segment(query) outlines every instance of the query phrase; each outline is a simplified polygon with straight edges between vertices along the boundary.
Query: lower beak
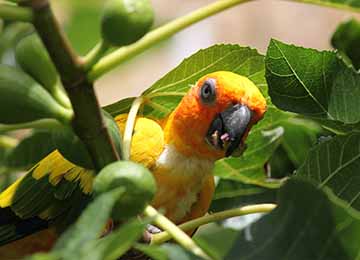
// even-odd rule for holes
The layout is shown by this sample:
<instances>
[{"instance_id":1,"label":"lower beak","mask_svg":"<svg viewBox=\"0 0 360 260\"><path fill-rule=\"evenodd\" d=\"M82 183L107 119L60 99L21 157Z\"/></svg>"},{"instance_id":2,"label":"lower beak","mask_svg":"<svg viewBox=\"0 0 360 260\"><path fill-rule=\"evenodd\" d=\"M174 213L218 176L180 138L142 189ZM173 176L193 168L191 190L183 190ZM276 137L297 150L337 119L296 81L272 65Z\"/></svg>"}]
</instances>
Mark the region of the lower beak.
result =
<instances>
[{"instance_id":1,"label":"lower beak","mask_svg":"<svg viewBox=\"0 0 360 260\"><path fill-rule=\"evenodd\" d=\"M208 130L206 137L206 141L211 145L217 149L225 150L225 156L227 157L231 155L236 151L242 152L244 150L245 146L243 142L243 138L248 129L252 114L251 110L245 105L237 104L230 107L224 111L218 114L212 122Z\"/></svg>"}]
</instances>

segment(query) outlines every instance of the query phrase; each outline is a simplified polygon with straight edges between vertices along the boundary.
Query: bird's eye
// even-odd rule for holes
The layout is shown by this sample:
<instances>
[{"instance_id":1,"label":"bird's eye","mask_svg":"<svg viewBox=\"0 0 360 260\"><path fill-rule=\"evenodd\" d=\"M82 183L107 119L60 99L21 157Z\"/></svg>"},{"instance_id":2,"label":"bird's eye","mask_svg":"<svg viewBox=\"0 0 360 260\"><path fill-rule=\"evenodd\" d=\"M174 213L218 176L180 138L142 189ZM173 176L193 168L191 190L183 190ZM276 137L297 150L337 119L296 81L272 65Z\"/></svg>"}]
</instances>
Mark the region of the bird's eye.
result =
<instances>
[{"instance_id":1,"label":"bird's eye","mask_svg":"<svg viewBox=\"0 0 360 260\"><path fill-rule=\"evenodd\" d=\"M210 105L213 104L216 99L216 83L215 79L209 78L207 80L206 79L200 89L200 96L202 103Z\"/></svg>"}]
</instances>

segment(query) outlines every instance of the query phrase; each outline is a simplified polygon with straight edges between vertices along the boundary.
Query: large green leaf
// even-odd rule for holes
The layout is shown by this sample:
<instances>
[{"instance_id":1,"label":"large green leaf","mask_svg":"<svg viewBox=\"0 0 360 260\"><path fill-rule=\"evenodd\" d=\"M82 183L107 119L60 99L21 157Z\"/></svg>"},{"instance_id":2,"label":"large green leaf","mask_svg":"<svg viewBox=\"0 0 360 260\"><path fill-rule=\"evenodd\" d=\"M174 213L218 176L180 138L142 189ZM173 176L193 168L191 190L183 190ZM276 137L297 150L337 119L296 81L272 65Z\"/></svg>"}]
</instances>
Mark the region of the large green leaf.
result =
<instances>
[{"instance_id":1,"label":"large green leaf","mask_svg":"<svg viewBox=\"0 0 360 260\"><path fill-rule=\"evenodd\" d=\"M236 232L226 229L221 229L209 236L200 234L201 245L204 249L209 248L221 259L238 260L244 259L251 260L266 260L271 259L294 260L302 260L307 259L316 260L325 259L329 260L336 259L358 259L360 248L358 241L360 224L360 220L353 215L333 198L331 193L325 192L308 182L298 178L291 178L279 189L278 207L274 210L246 228ZM231 246L218 242L227 241Z\"/></svg>"},{"instance_id":2,"label":"large green leaf","mask_svg":"<svg viewBox=\"0 0 360 260\"><path fill-rule=\"evenodd\" d=\"M313 49L307 49L285 44L275 40L271 40L267 53L265 61L266 67L266 78L269 85L269 93L274 104L281 109L328 121L338 121L348 124L353 124L360 121L360 107L358 102L360 97L360 75L352 68L347 66L334 52L326 51L321 52Z\"/></svg>"},{"instance_id":3,"label":"large green leaf","mask_svg":"<svg viewBox=\"0 0 360 260\"><path fill-rule=\"evenodd\" d=\"M85 260L116 260L130 249L135 242L140 238L144 231L147 223L138 219L136 219L124 224L119 228L106 236L91 243L86 244L82 249L82 254L81 258Z\"/></svg>"},{"instance_id":4,"label":"large green leaf","mask_svg":"<svg viewBox=\"0 0 360 260\"><path fill-rule=\"evenodd\" d=\"M360 210L360 176L359 172L360 166L360 134L352 134L345 136L337 136L329 140L322 142L311 150L303 166L298 170L297 175L315 181L319 187L328 186L334 193L334 194L344 201L349 208L350 206L358 211Z\"/></svg>"},{"instance_id":5,"label":"large green leaf","mask_svg":"<svg viewBox=\"0 0 360 260\"><path fill-rule=\"evenodd\" d=\"M228 180L224 179L220 179L219 183L217 184L215 192L210 208L210 212L216 212L239 207L252 204L263 203L274 203L276 200L276 189L270 189L262 187L256 185L246 184L241 182Z\"/></svg>"},{"instance_id":6,"label":"large green leaf","mask_svg":"<svg viewBox=\"0 0 360 260\"><path fill-rule=\"evenodd\" d=\"M231 71L248 77L264 92L266 92L266 85L264 77L264 58L256 50L236 45L216 45L199 51L186 59L174 69L168 73L162 78L155 83L142 94L146 100L143 109L144 116L163 117L173 110L179 102L183 96L196 81L201 77L209 73L221 70ZM132 99L128 98L103 108L114 116L121 113L127 112L130 108Z\"/></svg>"},{"instance_id":7,"label":"large green leaf","mask_svg":"<svg viewBox=\"0 0 360 260\"><path fill-rule=\"evenodd\" d=\"M349 58L356 69L360 69L360 51L358 47L360 44L360 23L356 19L352 19L339 25L336 31L332 37L331 42L334 48L338 49L342 55L346 55Z\"/></svg>"},{"instance_id":8,"label":"large green leaf","mask_svg":"<svg viewBox=\"0 0 360 260\"><path fill-rule=\"evenodd\" d=\"M109 219L114 205L118 198L124 194L124 188L117 188L115 190L102 194L95 199L84 211L77 221L69 228L66 231L58 240L54 248L54 253L61 255L65 259L79 259L79 258L83 252L79 250L85 243L92 242L99 237L104 229L106 223Z\"/></svg>"},{"instance_id":9,"label":"large green leaf","mask_svg":"<svg viewBox=\"0 0 360 260\"><path fill-rule=\"evenodd\" d=\"M222 178L227 179L234 180L249 184L254 184L266 187L277 187L280 185L276 180L268 181L265 170L265 164L269 159L276 148L280 144L283 133L283 128L279 127L274 129L266 131L257 130L255 129L249 137L247 141L248 148L240 158L228 158L222 159L216 162L214 170L214 174Z\"/></svg>"}]
</instances>

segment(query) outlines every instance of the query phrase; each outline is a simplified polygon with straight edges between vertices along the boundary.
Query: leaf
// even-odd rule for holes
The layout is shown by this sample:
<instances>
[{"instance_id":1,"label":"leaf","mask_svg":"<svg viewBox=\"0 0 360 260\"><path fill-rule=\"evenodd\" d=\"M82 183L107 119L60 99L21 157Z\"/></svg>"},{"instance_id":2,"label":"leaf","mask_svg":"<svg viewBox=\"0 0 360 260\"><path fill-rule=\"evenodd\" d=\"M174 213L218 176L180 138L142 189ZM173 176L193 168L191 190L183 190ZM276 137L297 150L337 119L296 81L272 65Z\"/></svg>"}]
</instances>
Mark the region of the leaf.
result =
<instances>
[{"instance_id":1,"label":"leaf","mask_svg":"<svg viewBox=\"0 0 360 260\"><path fill-rule=\"evenodd\" d=\"M321 187L327 186L332 190L334 194L345 202L347 206L356 209L358 215L360 208L360 175L357 173L360 166L360 134L351 134L346 136L337 136L329 140L323 142L311 149L305 162L301 168L297 171L297 175L315 182Z\"/></svg>"},{"instance_id":2,"label":"leaf","mask_svg":"<svg viewBox=\"0 0 360 260\"><path fill-rule=\"evenodd\" d=\"M227 228L223 228L219 226L214 224L209 225L205 226L198 231L194 237L195 242L209 255L214 259L219 260L223 259L231 248L237 238L238 232L235 230Z\"/></svg>"},{"instance_id":3,"label":"leaf","mask_svg":"<svg viewBox=\"0 0 360 260\"><path fill-rule=\"evenodd\" d=\"M320 126L310 120L301 119L297 118L290 118L290 119L281 123L281 125L284 129L284 133L282 141L282 145L289 157L292 162L296 168L300 166L305 160L308 152L311 147L316 143L317 139L317 135L322 131Z\"/></svg>"},{"instance_id":4,"label":"leaf","mask_svg":"<svg viewBox=\"0 0 360 260\"><path fill-rule=\"evenodd\" d=\"M360 227L360 220L352 217L348 212L333 203L331 203L325 193L306 181L295 178L289 180L279 191L278 207L274 210L244 230L239 232L236 241L224 259L237 259L258 260L267 259L300 260L309 259L316 260L325 259L329 260L334 259L355 259L354 254L355 250L349 250L346 246L349 237L347 233L349 232L354 235L353 231L359 229L353 229ZM335 218L334 209L339 210L340 213ZM357 242L356 250L359 252L359 246Z\"/></svg>"},{"instance_id":5,"label":"leaf","mask_svg":"<svg viewBox=\"0 0 360 260\"><path fill-rule=\"evenodd\" d=\"M133 102L135 98L126 98L119 101L104 107L102 108L107 112L112 116L115 117L121 114L128 113L132 103Z\"/></svg>"},{"instance_id":6,"label":"leaf","mask_svg":"<svg viewBox=\"0 0 360 260\"><path fill-rule=\"evenodd\" d=\"M305 2L316 4L322 4L331 7L346 9L356 11L360 11L360 2L356 1L340 0L308 0Z\"/></svg>"},{"instance_id":7,"label":"leaf","mask_svg":"<svg viewBox=\"0 0 360 260\"><path fill-rule=\"evenodd\" d=\"M360 43L360 23L354 18L340 24L337 28L336 31L332 37L331 42L332 46L340 51L344 54L349 58L356 69L360 69L360 52L358 47Z\"/></svg>"},{"instance_id":8,"label":"leaf","mask_svg":"<svg viewBox=\"0 0 360 260\"><path fill-rule=\"evenodd\" d=\"M56 147L52 140L50 132L42 131L37 131L32 134L21 141L15 148L10 151L6 157L5 162L7 167L14 168L20 168L24 169L28 168L32 166L54 150L56 149Z\"/></svg>"},{"instance_id":9,"label":"leaf","mask_svg":"<svg viewBox=\"0 0 360 260\"><path fill-rule=\"evenodd\" d=\"M34 254L23 259L26 260L58 260L61 258L57 256L49 253L38 253Z\"/></svg>"},{"instance_id":10,"label":"leaf","mask_svg":"<svg viewBox=\"0 0 360 260\"><path fill-rule=\"evenodd\" d=\"M269 85L269 94L274 104L279 108L284 110L298 113L318 119L335 121L336 120L348 124L353 124L360 121L360 106L357 104L360 97L360 75L351 68L346 66L342 60L333 52L327 51L319 51L285 44L275 40L271 40L267 53L265 61L266 67L266 78Z\"/></svg>"},{"instance_id":11,"label":"leaf","mask_svg":"<svg viewBox=\"0 0 360 260\"><path fill-rule=\"evenodd\" d=\"M140 238L148 222L141 222L138 218L127 223L121 225L121 227L105 237L91 243L85 245L81 248L82 252L82 259L95 260L115 260L117 259L129 250L134 243L136 241Z\"/></svg>"},{"instance_id":12,"label":"leaf","mask_svg":"<svg viewBox=\"0 0 360 260\"><path fill-rule=\"evenodd\" d=\"M149 88L141 94L146 100L143 110L144 116L151 116L159 118L163 117L172 111L177 105L183 96L196 81L201 77L209 73L221 70L231 71L249 77L265 94L266 90L266 85L264 77L264 57L255 50L237 45L215 45L206 49L201 50L186 59L174 69L168 73ZM127 112L131 106L132 98L128 98L103 108L114 116L121 113Z\"/></svg>"},{"instance_id":13,"label":"leaf","mask_svg":"<svg viewBox=\"0 0 360 260\"><path fill-rule=\"evenodd\" d=\"M155 260L168 260L168 257L166 252L160 246L154 245L148 245L137 243L134 246L135 249L141 252Z\"/></svg>"},{"instance_id":14,"label":"leaf","mask_svg":"<svg viewBox=\"0 0 360 260\"><path fill-rule=\"evenodd\" d=\"M98 238L103 230L110 216L113 207L118 198L124 194L124 188L119 188L110 192L104 193L97 197L84 211L77 221L69 228L66 231L57 241L54 247L54 253L58 253L62 255L64 259L77 259L80 252L79 250L85 243Z\"/></svg>"},{"instance_id":15,"label":"leaf","mask_svg":"<svg viewBox=\"0 0 360 260\"><path fill-rule=\"evenodd\" d=\"M165 243L167 244L163 244L160 246L156 246L154 245L148 246L141 244L136 244L135 248L141 251L150 257L155 260L199 260L199 257L196 256L180 247L179 245L170 243Z\"/></svg>"},{"instance_id":16,"label":"leaf","mask_svg":"<svg viewBox=\"0 0 360 260\"><path fill-rule=\"evenodd\" d=\"M336 229L339 238L345 250L348 254L350 259L359 259L360 253L360 247L358 242L358 238L360 233L360 222L358 217L354 213L351 209L344 206L343 202L338 199L331 191L325 188L324 190L328 196L329 200L332 202L332 210L334 218L336 222Z\"/></svg>"},{"instance_id":17,"label":"leaf","mask_svg":"<svg viewBox=\"0 0 360 260\"><path fill-rule=\"evenodd\" d=\"M274 203L276 200L276 189L272 189L264 188L259 186L247 184L241 182L228 180L224 179L220 179L219 183L217 184L215 192L210 208L210 212L216 212L234 208L247 205L261 203Z\"/></svg>"},{"instance_id":18,"label":"leaf","mask_svg":"<svg viewBox=\"0 0 360 260\"><path fill-rule=\"evenodd\" d=\"M289 158L288 154L283 147L284 146L279 146L272 155L268 163L269 173L269 177L277 179L281 178L285 178L287 176L291 176L294 171L295 171L295 167L293 163Z\"/></svg>"},{"instance_id":19,"label":"leaf","mask_svg":"<svg viewBox=\"0 0 360 260\"><path fill-rule=\"evenodd\" d=\"M265 131L261 131L261 129L254 129L248 138L246 143L248 148L240 158L228 158L222 159L216 162L214 170L215 175L225 179L234 180L249 184L253 184L265 187L274 188L280 186L277 182L267 181L265 170L265 164L281 141L281 137L283 134L283 128L279 127L274 129Z\"/></svg>"}]
</instances>

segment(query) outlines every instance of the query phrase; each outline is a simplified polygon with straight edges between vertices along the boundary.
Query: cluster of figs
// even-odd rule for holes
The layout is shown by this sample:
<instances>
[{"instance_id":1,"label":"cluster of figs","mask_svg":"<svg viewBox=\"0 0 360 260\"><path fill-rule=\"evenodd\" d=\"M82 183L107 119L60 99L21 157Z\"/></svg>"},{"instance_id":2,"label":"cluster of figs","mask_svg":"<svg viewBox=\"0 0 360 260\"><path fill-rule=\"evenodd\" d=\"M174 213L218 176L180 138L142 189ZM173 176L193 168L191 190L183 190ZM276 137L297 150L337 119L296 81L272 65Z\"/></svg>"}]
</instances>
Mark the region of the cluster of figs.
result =
<instances>
[{"instance_id":1,"label":"cluster of figs","mask_svg":"<svg viewBox=\"0 0 360 260\"><path fill-rule=\"evenodd\" d=\"M0 124L12 125L17 124L25 124L42 120L55 120L60 123L58 129L51 129L51 136L57 149L66 159L83 168L94 169L92 160L85 146L72 130L71 125L74 115L71 103L65 91L55 66L39 36L33 31L19 41L15 47L16 64L12 66L0 63ZM95 195L110 191L120 187L125 191L114 208L112 216L116 219L124 219L141 212L154 195L155 191L155 182L149 170L138 164L128 161L119 161L111 164L102 169L96 176L93 187ZM104 42L109 46L119 47L131 44L143 37L151 28L155 16L149 0L107 0L102 11L101 28L101 34ZM121 155L121 139L118 127L111 115L103 111L105 122L116 147Z\"/></svg>"}]
</instances>

